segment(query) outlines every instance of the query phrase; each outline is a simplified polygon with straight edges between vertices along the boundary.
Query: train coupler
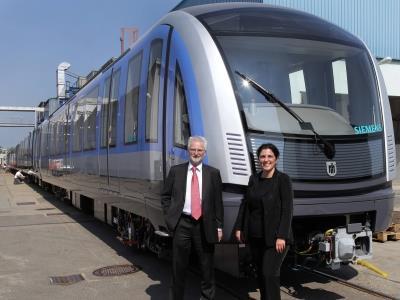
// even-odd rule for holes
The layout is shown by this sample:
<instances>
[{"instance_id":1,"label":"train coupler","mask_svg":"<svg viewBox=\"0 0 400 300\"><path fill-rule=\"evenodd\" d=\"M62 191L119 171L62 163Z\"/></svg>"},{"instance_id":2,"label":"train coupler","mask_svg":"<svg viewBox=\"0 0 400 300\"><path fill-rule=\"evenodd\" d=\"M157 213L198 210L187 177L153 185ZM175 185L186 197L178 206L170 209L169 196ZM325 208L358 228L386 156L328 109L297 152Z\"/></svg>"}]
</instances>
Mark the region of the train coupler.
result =
<instances>
[{"instance_id":1,"label":"train coupler","mask_svg":"<svg viewBox=\"0 0 400 300\"><path fill-rule=\"evenodd\" d=\"M354 224L349 224L345 227L340 227L333 229L327 230L318 244L318 249L320 253L325 259L326 263L331 269L335 270L340 268L341 264L355 263L359 259L370 259L372 256L372 231L367 227L363 227L361 223L356 223Z\"/></svg>"}]
</instances>

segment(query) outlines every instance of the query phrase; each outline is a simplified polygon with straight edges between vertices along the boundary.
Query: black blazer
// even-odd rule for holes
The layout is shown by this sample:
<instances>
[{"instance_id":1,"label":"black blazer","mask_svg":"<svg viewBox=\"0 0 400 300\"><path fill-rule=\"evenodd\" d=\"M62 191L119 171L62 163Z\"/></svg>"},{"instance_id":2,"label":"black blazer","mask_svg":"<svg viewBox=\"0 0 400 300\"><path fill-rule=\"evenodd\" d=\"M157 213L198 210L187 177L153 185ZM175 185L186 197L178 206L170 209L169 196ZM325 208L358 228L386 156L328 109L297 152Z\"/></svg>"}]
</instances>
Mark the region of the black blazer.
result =
<instances>
[{"instance_id":1,"label":"black blazer","mask_svg":"<svg viewBox=\"0 0 400 300\"><path fill-rule=\"evenodd\" d=\"M217 243L218 239L217 228L223 228L223 214L222 191L222 183L219 170L203 163L202 168L202 219L206 240L210 243ZM179 219L183 211L185 199L188 168L188 163L172 166L163 187L161 202L166 224L169 231L173 234Z\"/></svg>"},{"instance_id":2,"label":"black blazer","mask_svg":"<svg viewBox=\"0 0 400 300\"><path fill-rule=\"evenodd\" d=\"M276 239L278 238L285 239L288 244L293 243L293 237L291 228L291 224L293 212L293 193L291 181L288 175L277 170L275 170L272 180L272 193L265 194L262 199L264 212L263 219L265 243L267 247L275 247ZM250 213L247 204L247 200L250 190L260 188L260 180L261 172L251 176L249 180L247 191L240 206L239 211L235 225L235 230L239 230L242 231L244 239L248 237L249 218Z\"/></svg>"}]
</instances>

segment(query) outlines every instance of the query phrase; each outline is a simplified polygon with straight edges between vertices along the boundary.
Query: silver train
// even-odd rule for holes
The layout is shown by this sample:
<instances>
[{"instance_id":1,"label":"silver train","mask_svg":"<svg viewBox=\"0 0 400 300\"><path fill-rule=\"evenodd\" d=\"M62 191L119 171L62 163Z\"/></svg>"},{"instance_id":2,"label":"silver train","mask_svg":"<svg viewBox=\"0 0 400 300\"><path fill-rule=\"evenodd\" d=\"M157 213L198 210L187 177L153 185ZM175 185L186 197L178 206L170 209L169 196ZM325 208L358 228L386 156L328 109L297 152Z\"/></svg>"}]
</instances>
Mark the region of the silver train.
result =
<instances>
[{"instance_id":1,"label":"silver train","mask_svg":"<svg viewBox=\"0 0 400 300\"><path fill-rule=\"evenodd\" d=\"M160 190L171 166L187 160L186 146L189 135L203 135L209 140L206 163L220 169L224 188L225 225L224 230L225 242L217 247L217 267L232 274L240 274L243 270L240 262L243 248L232 241L233 225L249 176L260 168L255 153L261 143L273 142L282 153L277 167L291 176L295 194L293 228L296 240L295 251L298 255L314 255L333 268L372 255L372 232L384 230L390 221L394 195L391 184L395 176L395 150L390 108L383 80L375 59L362 41L340 28L312 15L289 9L259 4L231 4L197 6L169 13L156 24L121 57L101 69L97 76L46 120L15 149L13 163L15 167L33 167L37 182L61 194L75 206L116 227L125 242L152 250L162 256L168 248L169 239L160 206Z\"/></svg>"}]
</instances>

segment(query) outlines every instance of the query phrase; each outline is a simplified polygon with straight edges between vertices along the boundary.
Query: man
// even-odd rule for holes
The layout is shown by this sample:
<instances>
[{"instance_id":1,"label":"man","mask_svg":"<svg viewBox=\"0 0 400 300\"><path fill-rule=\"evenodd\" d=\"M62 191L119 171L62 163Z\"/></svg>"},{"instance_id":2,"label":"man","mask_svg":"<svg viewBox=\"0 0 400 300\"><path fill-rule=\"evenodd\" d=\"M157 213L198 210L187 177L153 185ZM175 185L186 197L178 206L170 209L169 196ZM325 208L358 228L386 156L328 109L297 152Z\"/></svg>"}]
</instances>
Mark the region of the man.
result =
<instances>
[{"instance_id":1,"label":"man","mask_svg":"<svg viewBox=\"0 0 400 300\"><path fill-rule=\"evenodd\" d=\"M188 145L189 162L171 167L165 183L161 199L166 224L173 237L173 259L172 263L173 273L172 286L170 298L174 300L183 300L184 294L185 278L192 246L197 255L201 268L202 277L201 286L201 299L215 299L214 261L214 244L221 241L222 237L223 219L222 184L219 170L202 163L206 154L207 140L203 137L195 136L189 138Z\"/></svg>"}]
</instances>

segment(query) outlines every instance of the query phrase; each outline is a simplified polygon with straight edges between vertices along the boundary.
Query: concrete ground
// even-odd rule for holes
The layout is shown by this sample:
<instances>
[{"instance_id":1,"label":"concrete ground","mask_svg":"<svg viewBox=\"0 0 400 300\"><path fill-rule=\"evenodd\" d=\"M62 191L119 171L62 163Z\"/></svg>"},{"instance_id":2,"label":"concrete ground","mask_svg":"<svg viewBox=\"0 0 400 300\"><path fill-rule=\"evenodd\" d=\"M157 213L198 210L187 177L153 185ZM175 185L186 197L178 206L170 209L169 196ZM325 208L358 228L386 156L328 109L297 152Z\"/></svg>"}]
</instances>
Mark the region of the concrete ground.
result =
<instances>
[{"instance_id":1,"label":"concrete ground","mask_svg":"<svg viewBox=\"0 0 400 300\"><path fill-rule=\"evenodd\" d=\"M132 249L121 244L115 237L115 233L111 227L98 221L55 199L50 195L25 184L12 185L13 177L9 174L0 174L0 299L14 300L31 299L167 299L171 273L170 262L158 259L152 254ZM389 295L395 299L400 299L400 242L389 241L384 243L373 243L374 256L371 263L389 274L388 278L383 278L365 267L354 265L347 266L332 274L351 282L366 286ZM282 299L360 299L357 291L345 291L337 284L309 278L300 273L296 274L289 269L282 277ZM221 281L232 291L238 291L237 298L222 288L217 289L217 300L246 299L247 292L255 299L260 299L257 292L246 288L246 280L229 278ZM98 277L92 274L94 270L108 265L133 264L141 266L141 271L133 274L115 277ZM190 271L187 278L187 299L199 299L199 277ZM51 285L50 276L67 276L81 273L85 280L71 285ZM395 209L400 213L400 182L393 184L398 195L395 201ZM373 297L367 298L362 299L377 299ZM219 279L224 277L219 273Z\"/></svg>"},{"instance_id":2,"label":"concrete ground","mask_svg":"<svg viewBox=\"0 0 400 300\"><path fill-rule=\"evenodd\" d=\"M171 275L170 262L158 259L153 254L132 249L123 245L117 240L111 227L96 220L57 200L51 195L35 190L26 184L12 185L13 177L9 174L0 174L0 299L15 300L28 299L33 300L54 299L138 299L167 299ZM91 273L101 267L122 264L134 264L141 267L141 271L133 274L115 277L97 277ZM200 299L199 277L190 272L187 277L187 299ZM64 276L82 274L85 280L71 285L52 285L49 278L53 276ZM217 299L231 300L236 298L217 288Z\"/></svg>"}]
</instances>

